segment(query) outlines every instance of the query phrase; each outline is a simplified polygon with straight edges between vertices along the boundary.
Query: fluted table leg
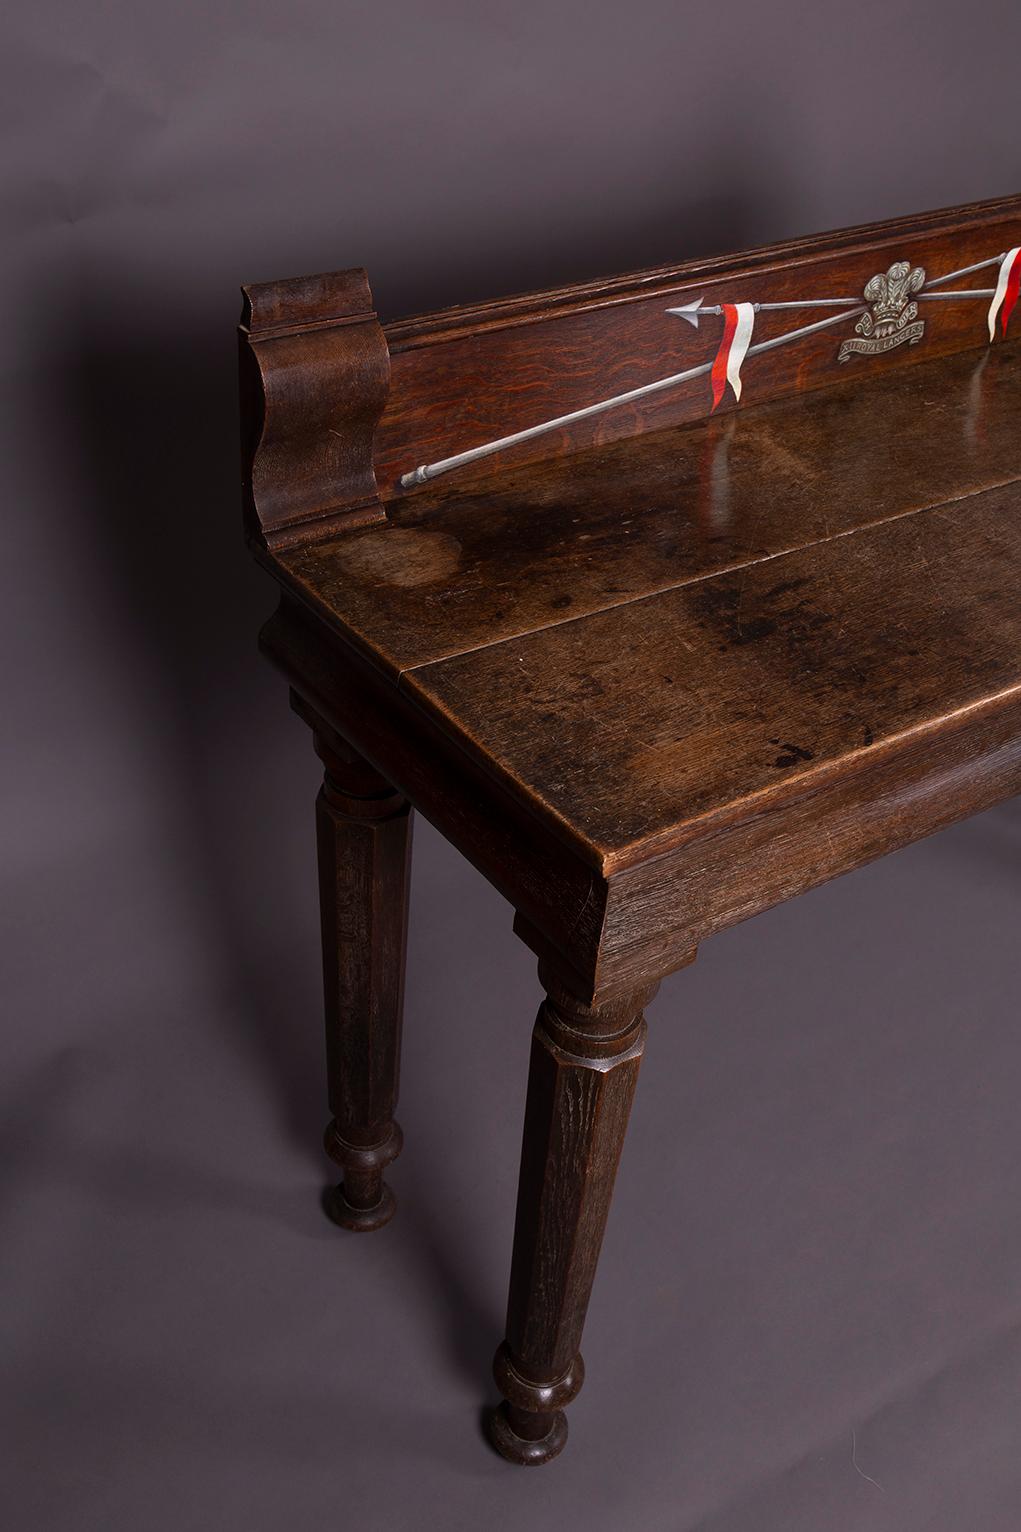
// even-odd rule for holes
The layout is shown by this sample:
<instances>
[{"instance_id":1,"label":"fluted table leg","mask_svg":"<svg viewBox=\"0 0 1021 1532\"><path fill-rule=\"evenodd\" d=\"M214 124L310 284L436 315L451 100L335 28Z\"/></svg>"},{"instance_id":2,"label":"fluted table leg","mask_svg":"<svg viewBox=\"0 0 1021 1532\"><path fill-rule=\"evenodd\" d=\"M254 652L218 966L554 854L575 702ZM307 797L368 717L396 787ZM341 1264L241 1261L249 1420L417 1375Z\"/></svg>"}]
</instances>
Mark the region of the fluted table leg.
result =
<instances>
[{"instance_id":1,"label":"fluted table leg","mask_svg":"<svg viewBox=\"0 0 1021 1532\"><path fill-rule=\"evenodd\" d=\"M505 1400L490 1420L490 1438L501 1455L518 1464L542 1464L560 1453L568 1437L564 1408L580 1389L585 1375L579 1347L645 1039L643 1008L655 992L655 985L596 1009L577 1000L540 966L547 997L539 1011L533 1036L521 1162L506 1338L495 1356L494 1375Z\"/></svg>"},{"instance_id":2,"label":"fluted table leg","mask_svg":"<svg viewBox=\"0 0 1021 1532\"><path fill-rule=\"evenodd\" d=\"M329 1102L333 1117L325 1133L325 1151L342 1168L343 1181L327 1195L325 1207L332 1220L351 1231L372 1231L390 1221L396 1202L382 1172L400 1151L403 1137L394 1117L398 1093L411 837L410 806L404 798L335 733L317 727L314 741L326 771L316 807Z\"/></svg>"}]
</instances>

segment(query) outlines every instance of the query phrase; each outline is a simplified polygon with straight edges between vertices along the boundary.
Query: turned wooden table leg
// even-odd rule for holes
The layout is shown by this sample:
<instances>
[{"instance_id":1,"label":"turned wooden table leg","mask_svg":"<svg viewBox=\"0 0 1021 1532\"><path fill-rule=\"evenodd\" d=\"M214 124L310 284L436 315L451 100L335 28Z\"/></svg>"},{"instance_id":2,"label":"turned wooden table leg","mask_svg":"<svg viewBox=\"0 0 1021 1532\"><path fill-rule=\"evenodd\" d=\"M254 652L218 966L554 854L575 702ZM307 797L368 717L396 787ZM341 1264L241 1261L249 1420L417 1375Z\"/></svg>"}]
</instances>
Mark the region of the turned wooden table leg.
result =
<instances>
[{"instance_id":1,"label":"turned wooden table leg","mask_svg":"<svg viewBox=\"0 0 1021 1532\"><path fill-rule=\"evenodd\" d=\"M540 965L547 997L539 1011L533 1037L524 1130L506 1335L494 1361L494 1375L505 1400L490 1419L490 1439L501 1455L518 1464L541 1464L558 1455L567 1440L567 1422L562 1410L579 1392L585 1375L579 1346L647 1030L641 1011L656 991L655 985L598 1009L577 1001Z\"/></svg>"},{"instance_id":2,"label":"turned wooden table leg","mask_svg":"<svg viewBox=\"0 0 1021 1532\"><path fill-rule=\"evenodd\" d=\"M395 1211L395 1197L383 1177L384 1168L401 1152L402 1133L394 1118L398 1089L411 841L411 816L408 802L337 735L314 722L316 748L327 769L316 807L329 1103L333 1116L324 1137L326 1152L343 1170L343 1180L324 1199L331 1220L352 1231L372 1231L387 1223Z\"/></svg>"}]
</instances>

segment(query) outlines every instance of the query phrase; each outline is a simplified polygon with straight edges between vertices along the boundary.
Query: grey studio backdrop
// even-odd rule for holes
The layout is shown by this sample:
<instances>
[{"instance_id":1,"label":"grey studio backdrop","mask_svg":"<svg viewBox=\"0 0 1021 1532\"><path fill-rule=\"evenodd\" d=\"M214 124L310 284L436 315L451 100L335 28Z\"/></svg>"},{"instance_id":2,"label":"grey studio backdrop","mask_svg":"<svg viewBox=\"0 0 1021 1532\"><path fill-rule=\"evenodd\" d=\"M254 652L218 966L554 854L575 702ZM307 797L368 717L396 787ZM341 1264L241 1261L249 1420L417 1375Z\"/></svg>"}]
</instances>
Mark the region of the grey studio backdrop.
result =
<instances>
[{"instance_id":1,"label":"grey studio backdrop","mask_svg":"<svg viewBox=\"0 0 1021 1532\"><path fill-rule=\"evenodd\" d=\"M365 263L384 316L1018 190L1018 5L945 3L547 4L23 3L7 10L2 54L4 547L2 1258L4 1524L14 1532L568 1527L683 1532L1015 1532L1021 1518L1021 1037L1018 1032L1021 812L1011 803L718 937L660 993L587 1333L589 1383L572 1410L568 1453L540 1474L514 1470L487 1452L478 1430L491 1352L502 1331L528 1042L539 985L503 902L422 821L417 824L396 1222L370 1239L341 1235L319 1213L324 1103L312 822L319 768L280 682L254 650L273 592L241 548L233 335L239 282Z\"/></svg>"}]
</instances>

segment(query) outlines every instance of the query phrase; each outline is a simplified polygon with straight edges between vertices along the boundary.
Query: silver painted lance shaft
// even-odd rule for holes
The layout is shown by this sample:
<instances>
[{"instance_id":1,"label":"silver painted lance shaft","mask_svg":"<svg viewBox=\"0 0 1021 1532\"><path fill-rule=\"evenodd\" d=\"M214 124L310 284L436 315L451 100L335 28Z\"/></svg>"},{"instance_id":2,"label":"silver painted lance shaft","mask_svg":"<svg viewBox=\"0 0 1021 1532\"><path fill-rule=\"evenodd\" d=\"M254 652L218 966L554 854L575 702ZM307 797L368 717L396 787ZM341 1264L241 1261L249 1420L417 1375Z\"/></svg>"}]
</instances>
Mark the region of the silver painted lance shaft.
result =
<instances>
[{"instance_id":1,"label":"silver painted lance shaft","mask_svg":"<svg viewBox=\"0 0 1021 1532\"><path fill-rule=\"evenodd\" d=\"M425 483L443 474L544 434L709 373L714 363L708 361L681 372L612 397L430 464L421 465L400 478L400 487L405 489ZM746 355L751 356L769 351L866 311L866 305L860 304L855 310L846 310L779 336L750 346Z\"/></svg>"},{"instance_id":2,"label":"silver painted lance shaft","mask_svg":"<svg viewBox=\"0 0 1021 1532\"><path fill-rule=\"evenodd\" d=\"M1001 265L1006 252L1001 252L1000 254L961 269L933 278L926 282L922 293L916 294L923 297L925 290L942 285L948 282L994 265Z\"/></svg>"},{"instance_id":3,"label":"silver painted lance shaft","mask_svg":"<svg viewBox=\"0 0 1021 1532\"><path fill-rule=\"evenodd\" d=\"M923 300L932 301L936 300L947 301L962 299L991 298L995 296L995 289L976 289L972 290L955 290L932 292L922 290L915 294L916 300Z\"/></svg>"},{"instance_id":4,"label":"silver painted lance shaft","mask_svg":"<svg viewBox=\"0 0 1021 1532\"><path fill-rule=\"evenodd\" d=\"M862 298L839 297L775 302L756 302L751 305L755 312L820 307L837 307L844 308L861 307ZM722 316L724 311L722 305L707 305L700 298L683 306L666 309L667 313L685 320L697 329L699 319L705 315Z\"/></svg>"}]
</instances>

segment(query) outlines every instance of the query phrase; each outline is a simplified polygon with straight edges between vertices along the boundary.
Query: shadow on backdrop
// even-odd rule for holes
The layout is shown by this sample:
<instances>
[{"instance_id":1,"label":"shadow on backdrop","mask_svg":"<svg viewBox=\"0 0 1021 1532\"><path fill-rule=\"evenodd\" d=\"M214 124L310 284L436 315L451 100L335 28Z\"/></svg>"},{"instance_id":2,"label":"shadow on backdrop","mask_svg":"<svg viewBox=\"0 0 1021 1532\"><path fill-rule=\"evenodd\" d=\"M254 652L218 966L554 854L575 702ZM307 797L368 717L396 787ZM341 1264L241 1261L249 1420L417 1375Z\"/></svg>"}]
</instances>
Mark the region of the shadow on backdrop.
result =
<instances>
[{"instance_id":1,"label":"shadow on backdrop","mask_svg":"<svg viewBox=\"0 0 1021 1532\"><path fill-rule=\"evenodd\" d=\"M325 1121L311 809L319 772L303 728L289 718L285 688L256 655L256 633L275 603L272 583L256 570L244 547L240 512L236 367L233 328L241 300L216 310L208 297L190 306L187 294L118 282L97 287L64 318L67 355L59 369L63 416L78 460L79 513L89 515L93 547L117 596L109 621L143 679L145 699L136 726L153 734L162 774L152 790L165 796L175 842L165 848L185 886L222 982L236 1002L220 1012L238 1046L251 1056L280 1107L285 1132L323 1172L317 1126ZM457 273L410 273L389 306L399 313L477 291L489 297L537 284L596 276L629 265L662 261L680 225L685 237L675 259L714 249L741 248L757 215L738 198L705 200L679 216L669 203L645 224L617 234L599 218L537 251L511 250L481 278L475 257L464 255ZM485 1376L503 1317L480 1299L470 1251L449 1236L428 1144L419 1138L414 1162L403 1173L402 1222L405 1236L441 1318L451 1359L473 1381ZM172 1167L149 1161L147 1171L174 1201L210 1194L173 1181ZM294 780L295 753L307 745L308 777ZM213 1199L230 1201L235 1191L216 1182Z\"/></svg>"}]
</instances>

